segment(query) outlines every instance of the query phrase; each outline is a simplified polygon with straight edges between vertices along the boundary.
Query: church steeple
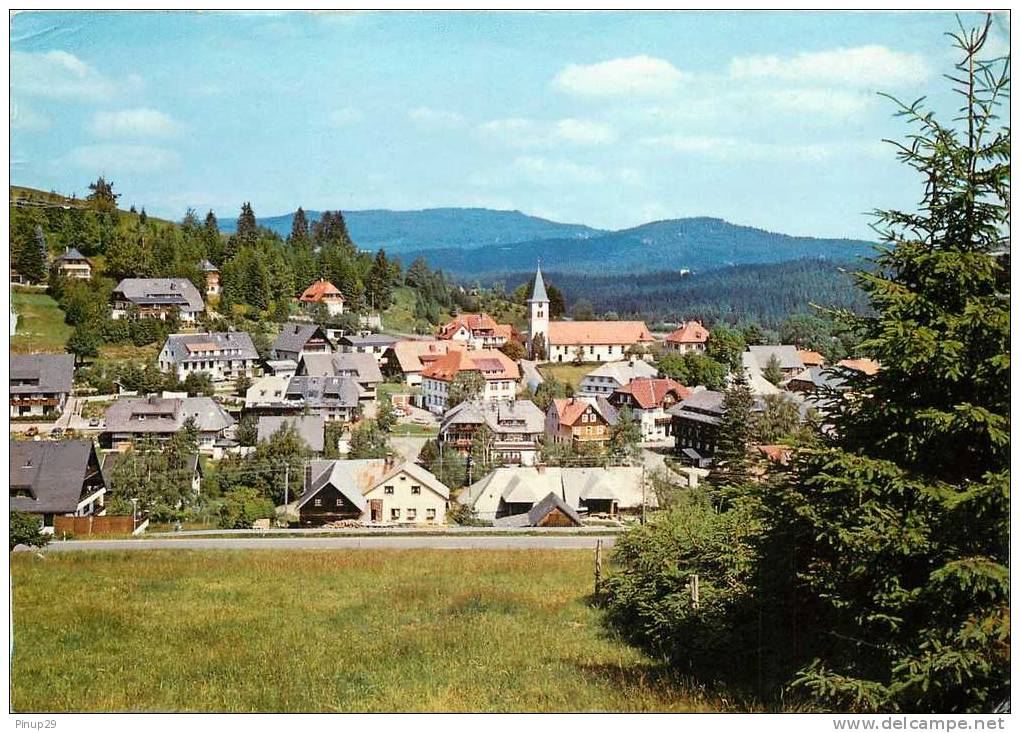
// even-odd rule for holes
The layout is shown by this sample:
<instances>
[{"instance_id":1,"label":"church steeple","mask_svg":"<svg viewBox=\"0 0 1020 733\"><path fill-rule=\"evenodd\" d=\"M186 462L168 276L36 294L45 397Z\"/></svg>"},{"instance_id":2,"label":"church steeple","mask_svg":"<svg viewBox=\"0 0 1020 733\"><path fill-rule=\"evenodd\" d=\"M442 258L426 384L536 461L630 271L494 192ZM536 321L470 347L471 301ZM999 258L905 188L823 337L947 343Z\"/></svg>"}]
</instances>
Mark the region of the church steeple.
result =
<instances>
[{"instance_id":1,"label":"church steeple","mask_svg":"<svg viewBox=\"0 0 1020 733\"><path fill-rule=\"evenodd\" d=\"M544 359L547 352L549 327L549 299L539 265L536 272L532 295L527 301L530 307L529 350L533 358L537 358L541 355Z\"/></svg>"}]
</instances>

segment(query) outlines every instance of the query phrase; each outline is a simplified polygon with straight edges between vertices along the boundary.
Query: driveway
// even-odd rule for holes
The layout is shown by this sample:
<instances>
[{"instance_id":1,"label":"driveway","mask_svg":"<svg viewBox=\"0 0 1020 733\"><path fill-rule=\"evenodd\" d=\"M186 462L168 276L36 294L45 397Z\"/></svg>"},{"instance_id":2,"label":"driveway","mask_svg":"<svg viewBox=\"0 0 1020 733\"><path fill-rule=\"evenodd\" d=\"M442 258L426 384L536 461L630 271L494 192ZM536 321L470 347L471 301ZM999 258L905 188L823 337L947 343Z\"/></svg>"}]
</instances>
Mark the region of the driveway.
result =
<instances>
[{"instance_id":1,"label":"driveway","mask_svg":"<svg viewBox=\"0 0 1020 733\"><path fill-rule=\"evenodd\" d=\"M108 540L73 540L51 542L42 552L102 551L113 550L130 551L160 549L189 550L330 550L397 549L480 550L592 550L600 539L604 548L613 546L614 536L566 536L515 535L511 536L448 536L338 537L320 538L306 537L271 538L167 539ZM38 552L34 549L20 548L16 551Z\"/></svg>"}]
</instances>

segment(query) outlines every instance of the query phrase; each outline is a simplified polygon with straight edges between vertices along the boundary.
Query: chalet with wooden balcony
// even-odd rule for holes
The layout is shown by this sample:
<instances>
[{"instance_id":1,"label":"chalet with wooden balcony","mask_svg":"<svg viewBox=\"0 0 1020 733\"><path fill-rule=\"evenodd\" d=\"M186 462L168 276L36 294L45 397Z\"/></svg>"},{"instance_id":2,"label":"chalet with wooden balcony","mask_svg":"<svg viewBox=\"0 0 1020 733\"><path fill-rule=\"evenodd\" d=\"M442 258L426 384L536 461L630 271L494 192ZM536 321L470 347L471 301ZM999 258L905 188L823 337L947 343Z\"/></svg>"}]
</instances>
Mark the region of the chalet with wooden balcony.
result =
<instances>
[{"instance_id":1,"label":"chalet with wooden balcony","mask_svg":"<svg viewBox=\"0 0 1020 733\"><path fill-rule=\"evenodd\" d=\"M10 396L10 418L27 417L55 418L62 412L73 387L74 357L70 354L37 354L25 355L18 354L10 356L9 390Z\"/></svg>"}]
</instances>

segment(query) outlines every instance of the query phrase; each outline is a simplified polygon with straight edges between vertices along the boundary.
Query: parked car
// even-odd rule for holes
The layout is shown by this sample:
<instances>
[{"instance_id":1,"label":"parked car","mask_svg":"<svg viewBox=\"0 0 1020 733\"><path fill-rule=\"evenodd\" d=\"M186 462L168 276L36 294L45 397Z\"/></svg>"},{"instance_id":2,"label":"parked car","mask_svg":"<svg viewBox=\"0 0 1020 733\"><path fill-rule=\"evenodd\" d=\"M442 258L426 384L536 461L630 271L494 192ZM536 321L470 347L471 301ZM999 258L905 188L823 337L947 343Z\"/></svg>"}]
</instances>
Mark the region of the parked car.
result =
<instances>
[{"instance_id":1,"label":"parked car","mask_svg":"<svg viewBox=\"0 0 1020 733\"><path fill-rule=\"evenodd\" d=\"M89 426L92 427L98 427L100 424L100 418L96 417L92 417L89 421Z\"/></svg>"},{"instance_id":2,"label":"parked car","mask_svg":"<svg viewBox=\"0 0 1020 733\"><path fill-rule=\"evenodd\" d=\"M26 434L27 436L32 437L37 436L39 432L38 427L32 426L27 429Z\"/></svg>"},{"instance_id":3,"label":"parked car","mask_svg":"<svg viewBox=\"0 0 1020 733\"><path fill-rule=\"evenodd\" d=\"M50 436L55 438L63 436L64 432L62 428L56 427L51 430Z\"/></svg>"}]
</instances>

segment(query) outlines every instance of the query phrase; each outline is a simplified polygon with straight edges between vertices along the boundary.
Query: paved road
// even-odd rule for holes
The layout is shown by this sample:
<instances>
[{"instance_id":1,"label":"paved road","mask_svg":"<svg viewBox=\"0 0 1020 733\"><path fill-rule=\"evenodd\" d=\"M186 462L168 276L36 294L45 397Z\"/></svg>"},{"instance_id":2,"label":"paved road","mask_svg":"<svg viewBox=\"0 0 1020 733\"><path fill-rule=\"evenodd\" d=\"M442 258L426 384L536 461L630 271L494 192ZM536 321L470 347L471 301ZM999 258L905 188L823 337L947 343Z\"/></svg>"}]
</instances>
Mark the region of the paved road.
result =
<instances>
[{"instance_id":1,"label":"paved road","mask_svg":"<svg viewBox=\"0 0 1020 733\"><path fill-rule=\"evenodd\" d=\"M402 549L506 550L531 549L542 550L579 549L593 549L599 539L605 547L612 547L614 536L551 536L519 535L501 537L481 536L459 537L452 536L434 537L423 536L407 537L261 538L107 540L57 541L46 546L45 552L87 551L94 550L123 550L127 551L159 549L198 550L259 550L266 549L301 550ZM22 548L17 551L35 551Z\"/></svg>"}]
</instances>

